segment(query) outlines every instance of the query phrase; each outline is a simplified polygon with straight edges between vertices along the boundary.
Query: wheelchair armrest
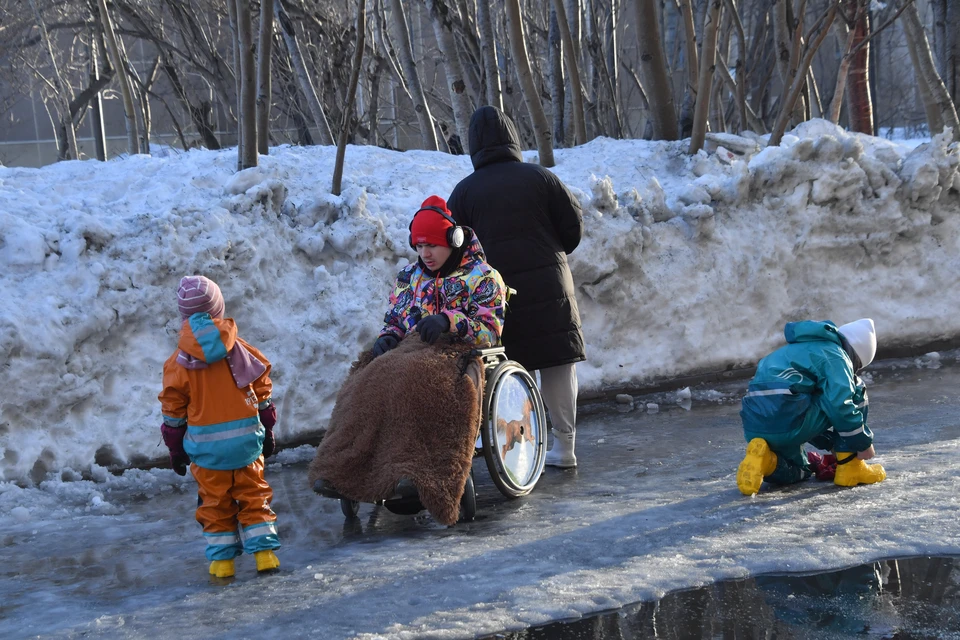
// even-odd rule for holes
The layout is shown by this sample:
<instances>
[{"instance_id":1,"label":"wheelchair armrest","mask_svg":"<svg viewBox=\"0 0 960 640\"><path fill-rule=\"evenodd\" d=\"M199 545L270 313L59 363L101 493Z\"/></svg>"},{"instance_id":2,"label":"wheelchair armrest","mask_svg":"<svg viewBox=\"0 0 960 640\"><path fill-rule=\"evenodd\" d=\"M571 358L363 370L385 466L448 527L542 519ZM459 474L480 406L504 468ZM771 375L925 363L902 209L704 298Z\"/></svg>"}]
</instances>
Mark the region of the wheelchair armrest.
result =
<instances>
[{"instance_id":1,"label":"wheelchair armrest","mask_svg":"<svg viewBox=\"0 0 960 640\"><path fill-rule=\"evenodd\" d=\"M477 357L481 359L486 366L495 365L508 359L505 353L505 348L501 346L491 347L479 348L471 350L470 355L472 357Z\"/></svg>"}]
</instances>

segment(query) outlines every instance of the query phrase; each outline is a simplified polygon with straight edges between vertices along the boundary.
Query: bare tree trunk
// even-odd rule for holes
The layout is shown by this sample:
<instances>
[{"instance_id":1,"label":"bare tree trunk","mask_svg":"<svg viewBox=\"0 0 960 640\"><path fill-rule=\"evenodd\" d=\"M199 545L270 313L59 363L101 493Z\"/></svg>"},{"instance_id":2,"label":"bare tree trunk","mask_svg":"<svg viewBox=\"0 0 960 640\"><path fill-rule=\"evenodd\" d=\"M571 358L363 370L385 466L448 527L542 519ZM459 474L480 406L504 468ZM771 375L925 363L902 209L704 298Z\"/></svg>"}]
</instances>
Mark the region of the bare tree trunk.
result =
<instances>
[{"instance_id":1,"label":"bare tree trunk","mask_svg":"<svg viewBox=\"0 0 960 640\"><path fill-rule=\"evenodd\" d=\"M617 32L619 21L619 0L611 0L610 11L606 25L605 43L607 75L611 86L611 98L613 105L613 115L615 119L614 123L619 137L624 137L624 123L623 112L621 108L622 101L620 91L618 62L618 36Z\"/></svg>"},{"instance_id":2,"label":"bare tree trunk","mask_svg":"<svg viewBox=\"0 0 960 640\"><path fill-rule=\"evenodd\" d=\"M699 66L697 48L695 24L693 12L693 0L680 0L679 8L684 30L684 47L685 65L687 72L687 84L689 92L695 96L699 87Z\"/></svg>"},{"instance_id":3,"label":"bare tree trunk","mask_svg":"<svg viewBox=\"0 0 960 640\"><path fill-rule=\"evenodd\" d=\"M960 3L956 0L947 0L946 15L946 24L950 26L946 31L946 59L944 75L949 79L947 87L955 106L960 105Z\"/></svg>"},{"instance_id":4,"label":"bare tree trunk","mask_svg":"<svg viewBox=\"0 0 960 640\"><path fill-rule=\"evenodd\" d=\"M333 195L339 196L341 192L341 186L346 145L350 132L350 122L356 96L365 42L365 0L359 0L357 24L357 41L352 70L348 86L346 104L343 110L343 118L338 140L335 166L333 176L332 191Z\"/></svg>"},{"instance_id":5,"label":"bare tree trunk","mask_svg":"<svg viewBox=\"0 0 960 640\"><path fill-rule=\"evenodd\" d=\"M778 116L770 136L768 146L779 146L795 106L806 82L806 77L812 63L813 58L827 34L836 16L838 5L834 2L830 3L827 13L818 20L815 32L805 39L808 43L805 54L793 72L793 76L790 85L783 95ZM794 46L800 46L802 31L802 21L799 22L794 40Z\"/></svg>"},{"instance_id":6,"label":"bare tree trunk","mask_svg":"<svg viewBox=\"0 0 960 640\"><path fill-rule=\"evenodd\" d=\"M260 0L260 22L258 56L257 75L256 115L257 129L257 146L259 154L269 155L269 136L270 114L272 103L271 71L274 22L274 0Z\"/></svg>"},{"instance_id":7,"label":"bare tree trunk","mask_svg":"<svg viewBox=\"0 0 960 640\"><path fill-rule=\"evenodd\" d=\"M950 95L956 107L959 98L960 82L958 64L958 46L960 46L960 35L958 27L958 19L960 19L960 3L956 0L931 0L930 4L934 16L933 25L934 55L938 70Z\"/></svg>"},{"instance_id":8,"label":"bare tree trunk","mask_svg":"<svg viewBox=\"0 0 960 640\"><path fill-rule=\"evenodd\" d=\"M435 35L442 55L454 117L456 130L462 144L467 143L469 136L468 131L469 123L473 110L470 97L466 92L466 85L464 79L464 74L454 35L454 24L448 6L444 0L424 0L431 16Z\"/></svg>"},{"instance_id":9,"label":"bare tree trunk","mask_svg":"<svg viewBox=\"0 0 960 640\"><path fill-rule=\"evenodd\" d=\"M733 94L738 95L744 90L737 81L731 76L726 62L722 55L718 51L718 63L715 68L720 72L722 80L727 84ZM750 104L744 100L743 105L745 120L741 130L746 129L761 133L765 131L763 123L757 115Z\"/></svg>"},{"instance_id":10,"label":"bare tree trunk","mask_svg":"<svg viewBox=\"0 0 960 640\"><path fill-rule=\"evenodd\" d=\"M379 145L379 114L381 78L386 64L384 59L374 47L374 59L371 70L369 74L370 88L370 102L368 110L370 135L368 139L370 144L377 146Z\"/></svg>"},{"instance_id":11,"label":"bare tree trunk","mask_svg":"<svg viewBox=\"0 0 960 640\"><path fill-rule=\"evenodd\" d=\"M783 86L782 95L786 95L792 82L796 76L796 69L799 62L803 44L800 38L803 31L803 15L807 0L801 0L800 15L796 20L792 20L792 0L774 0L772 11L777 57L777 66ZM799 101L791 117L791 124L797 124L805 118L807 108L804 102ZM805 89L802 85L801 92Z\"/></svg>"},{"instance_id":12,"label":"bare tree trunk","mask_svg":"<svg viewBox=\"0 0 960 640\"><path fill-rule=\"evenodd\" d=\"M847 73L847 92L849 128L854 131L871 135L874 133L873 112L869 81L869 67L870 47L869 43L863 44L870 33L869 0L845 0L844 6L846 17L852 26L852 47L859 47L852 56Z\"/></svg>"},{"instance_id":13,"label":"bare tree trunk","mask_svg":"<svg viewBox=\"0 0 960 640\"><path fill-rule=\"evenodd\" d=\"M830 106L826 117L834 124L838 124L845 94L849 68L852 62L852 48L856 34L854 29L849 29L845 19L836 22L836 32L845 42L844 52L841 59L836 79L834 91ZM858 15L862 8L857 6Z\"/></svg>"},{"instance_id":14,"label":"bare tree trunk","mask_svg":"<svg viewBox=\"0 0 960 640\"><path fill-rule=\"evenodd\" d=\"M650 107L650 111L654 132L654 139L677 140L677 119L672 88L668 79L662 47L655 0L633 0L635 10L640 62L641 77Z\"/></svg>"},{"instance_id":15,"label":"bare tree trunk","mask_svg":"<svg viewBox=\"0 0 960 640\"><path fill-rule=\"evenodd\" d=\"M45 52L48 54L53 72L53 81L55 89L55 98L60 119L59 126L63 134L62 143L58 145L58 160L75 159L80 159L75 130L70 110L70 102L69 87L64 80L57 62L52 43L50 39L46 24L35 0L29 0L33 11Z\"/></svg>"},{"instance_id":16,"label":"bare tree trunk","mask_svg":"<svg viewBox=\"0 0 960 640\"><path fill-rule=\"evenodd\" d=\"M581 56L580 45L582 38L582 28L580 16L580 0L561 0L565 5L565 10L562 14L558 14L558 25L561 29L561 40L564 51L563 56L564 68L568 69L571 57L580 65ZM575 89L569 71L565 71L565 85L565 139L570 147L577 145L576 110L574 99L577 94L581 95L582 103L582 88ZM563 24L569 28L574 44L574 48L570 49L563 39ZM529 7L529 0L526 1Z\"/></svg>"},{"instance_id":17,"label":"bare tree trunk","mask_svg":"<svg viewBox=\"0 0 960 640\"><path fill-rule=\"evenodd\" d=\"M584 114L583 98L578 59L576 55L577 50L574 45L569 24L566 18L563 0L552 0L557 16L558 24L563 45L569 54L563 56L572 91L573 118L576 137L572 145L583 144L587 142Z\"/></svg>"},{"instance_id":18,"label":"bare tree trunk","mask_svg":"<svg viewBox=\"0 0 960 640\"><path fill-rule=\"evenodd\" d=\"M527 52L519 0L505 0L507 22L510 35L509 39L517 74L524 100L531 117L533 130L537 145L541 165L545 167L551 167L555 165L550 127L545 115L538 91L534 81Z\"/></svg>"},{"instance_id":19,"label":"bare tree trunk","mask_svg":"<svg viewBox=\"0 0 960 640\"><path fill-rule=\"evenodd\" d=\"M731 17L737 36L738 45L737 50L737 59L735 63L735 70L737 81L734 90L735 100L738 117L737 133L750 129L751 125L747 119L746 88L748 83L745 59L747 54L747 42L742 20L735 0L725 0L728 12ZM721 65L725 66L726 62L721 58Z\"/></svg>"},{"instance_id":20,"label":"bare tree trunk","mask_svg":"<svg viewBox=\"0 0 960 640\"><path fill-rule=\"evenodd\" d=\"M139 134L131 86L125 63L121 55L112 19L108 11L105 0L98 0L101 21L108 50L111 58L111 62L120 85L123 102L128 145L128 153L132 155L140 153L139 140Z\"/></svg>"},{"instance_id":21,"label":"bare tree trunk","mask_svg":"<svg viewBox=\"0 0 960 640\"><path fill-rule=\"evenodd\" d=\"M556 145L561 147L565 146L565 129L564 125L565 109L563 66L563 55L559 25L555 9L550 11L550 24L548 34L550 82L552 101L553 134Z\"/></svg>"},{"instance_id":22,"label":"bare tree trunk","mask_svg":"<svg viewBox=\"0 0 960 640\"><path fill-rule=\"evenodd\" d=\"M717 44L717 38L722 5L722 0L710 0L705 7L703 34L703 42L700 53L700 68L698 72L698 86L693 128L689 150L690 155L695 154L702 148L708 124L708 118L711 94L716 62Z\"/></svg>"},{"instance_id":23,"label":"bare tree trunk","mask_svg":"<svg viewBox=\"0 0 960 640\"><path fill-rule=\"evenodd\" d=\"M107 152L103 117L102 98L102 90L97 90L95 95L91 100L91 119L95 150L96 158L100 161L107 161ZM101 75L98 42L95 32L91 29L90 36L90 42L87 49L89 57L89 74L91 86L100 83Z\"/></svg>"},{"instance_id":24,"label":"bare tree trunk","mask_svg":"<svg viewBox=\"0 0 960 640\"><path fill-rule=\"evenodd\" d=\"M402 0L390 0L392 17L391 24L391 34L394 45L397 49L399 59L409 92L413 100L415 110L421 130L422 142L425 149L435 151L439 149L435 130L416 64L414 60L407 22L403 7Z\"/></svg>"},{"instance_id":25,"label":"bare tree trunk","mask_svg":"<svg viewBox=\"0 0 960 640\"><path fill-rule=\"evenodd\" d=\"M320 141L322 145L334 145L334 139L326 115L315 88L300 48L295 26L283 8L281 0L276 0L274 8L274 13L287 49L299 87L315 125L319 131Z\"/></svg>"},{"instance_id":26,"label":"bare tree trunk","mask_svg":"<svg viewBox=\"0 0 960 640\"><path fill-rule=\"evenodd\" d=\"M494 25L490 10L490 3L482 1L477 1L477 19L481 40L484 72L486 88L486 99L489 104L503 110L503 104Z\"/></svg>"},{"instance_id":27,"label":"bare tree trunk","mask_svg":"<svg viewBox=\"0 0 960 640\"><path fill-rule=\"evenodd\" d=\"M239 99L239 111L241 115L240 138L242 142L238 155L240 171L258 165L256 105L257 92L252 20L249 0L233 0L236 2L238 39L240 56L239 67L241 85Z\"/></svg>"},{"instance_id":28,"label":"bare tree trunk","mask_svg":"<svg viewBox=\"0 0 960 640\"><path fill-rule=\"evenodd\" d=\"M940 133L943 127L951 127L953 140L960 140L960 126L956 109L944 84L936 69L926 35L919 17L919 12L914 2L909 2L901 17L911 56L917 74L922 80L921 87L926 86L928 93L921 92L925 102L931 133ZM937 128L937 123L930 121L931 112L938 113L942 121L941 128ZM904 6L906 0L899 0L899 6Z\"/></svg>"},{"instance_id":29,"label":"bare tree trunk","mask_svg":"<svg viewBox=\"0 0 960 640\"><path fill-rule=\"evenodd\" d=\"M231 29L233 33L232 46L235 85L237 132L237 170L242 169L243 145L243 114L240 106L242 90L242 83L240 42L236 0L226 0Z\"/></svg>"}]
</instances>

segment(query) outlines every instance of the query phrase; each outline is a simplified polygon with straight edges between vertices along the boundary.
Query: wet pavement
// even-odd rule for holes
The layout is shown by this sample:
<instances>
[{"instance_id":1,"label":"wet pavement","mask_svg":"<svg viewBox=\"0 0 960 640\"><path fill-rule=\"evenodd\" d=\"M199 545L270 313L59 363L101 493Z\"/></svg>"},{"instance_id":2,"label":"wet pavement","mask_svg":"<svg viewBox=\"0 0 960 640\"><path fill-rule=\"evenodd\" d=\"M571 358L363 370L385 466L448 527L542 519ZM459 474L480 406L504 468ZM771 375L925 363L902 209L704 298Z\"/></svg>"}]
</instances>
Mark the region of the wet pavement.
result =
<instances>
[{"instance_id":1,"label":"wet pavement","mask_svg":"<svg viewBox=\"0 0 960 640\"><path fill-rule=\"evenodd\" d=\"M480 457L474 463L479 510L475 521L446 528L425 515L401 516L372 505L362 505L359 519L345 520L336 501L315 495L306 484L307 455L286 452L268 466L281 538L281 571L275 577L257 576L249 558L239 559L237 578L223 582L208 578L199 528L194 519L194 484L165 484L154 477L104 492L101 500L112 507L76 514L76 505L90 496L73 496L70 482L56 487L64 512L40 521L0 525L0 637L139 637L157 623L183 637L256 633L261 619L271 619L270 632L319 637L469 637L502 629L507 638L733 637L824 637L845 601L825 596L836 582L861 580L855 570L807 579L760 577L723 581L747 565L765 574L795 569L795 558L775 559L776 542L753 532L756 524L778 532L812 507L829 526L800 521L807 529L799 563L811 565L810 531L831 542L845 531L863 539L865 530L841 520L851 505L909 503L902 493L848 492L814 480L791 489L764 491L751 501L735 491L734 472L744 447L738 415L742 382L693 389L692 403L670 391L629 404L597 403L580 409L576 470L547 469L532 495L511 501L497 492ZM906 476L913 459L931 460L930 446L960 439L960 367L882 362L871 374L871 417L878 453ZM868 564L880 578L869 606L881 611L912 598L914 603L896 615L921 619L909 634L876 637L924 638L957 635L957 574L952 560L933 566L910 560L910 576L936 575L938 580L905 582L902 561L897 585L891 586L892 561ZM885 548L910 554L929 540L933 555L960 554L960 530L940 531L936 513L920 513L899 542L876 537L877 559L892 556ZM236 598L255 599L261 589L279 598L233 611ZM556 628L542 625L605 610L617 611ZM900 619L891 614L883 633L895 633ZM759 563L749 549L763 549L768 558ZM181 620L182 614L197 614L196 624ZM804 636L805 624L824 633ZM763 636L762 629L782 629L782 634ZM935 595L925 598L916 594L927 587ZM832 569L851 564L838 559ZM878 619L873 608L868 626Z\"/></svg>"},{"instance_id":2,"label":"wet pavement","mask_svg":"<svg viewBox=\"0 0 960 640\"><path fill-rule=\"evenodd\" d=\"M483 636L483 640L625 640L635 638L788 638L819 640L834 638L880 638L903 640L937 640L960 637L960 558L940 557L920 557L880 561L841 570L810 575L770 575L734 581L722 581L708 587L674 592L656 601L639 603L571 622L556 622L520 631Z\"/></svg>"}]
</instances>

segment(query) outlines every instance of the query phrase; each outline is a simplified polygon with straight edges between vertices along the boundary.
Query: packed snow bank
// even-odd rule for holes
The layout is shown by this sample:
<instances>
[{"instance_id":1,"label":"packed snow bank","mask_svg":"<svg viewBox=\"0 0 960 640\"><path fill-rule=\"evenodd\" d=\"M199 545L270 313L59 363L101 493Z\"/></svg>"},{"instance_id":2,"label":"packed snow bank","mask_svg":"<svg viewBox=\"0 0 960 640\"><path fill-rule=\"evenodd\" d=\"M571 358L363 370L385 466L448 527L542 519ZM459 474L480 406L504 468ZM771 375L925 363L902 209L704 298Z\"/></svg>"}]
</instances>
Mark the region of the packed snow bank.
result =
<instances>
[{"instance_id":1,"label":"packed snow bank","mask_svg":"<svg viewBox=\"0 0 960 640\"><path fill-rule=\"evenodd\" d=\"M410 215L428 194L446 195L471 169L468 158L428 152L397 153L369 147L349 148L343 196L328 195L335 149L282 147L262 158L260 167L235 174L235 152L194 151L169 158L134 157L109 163L67 162L39 169L0 168L0 358L4 371L0 429L4 479L41 481L49 470L140 463L165 455L158 433L161 365L174 348L178 326L175 289L181 275L200 273L218 280L241 335L271 357L281 418L276 431L281 442L323 428L350 362L378 333L395 272L414 255L405 242ZM571 259L587 341L588 361L579 367L580 388L587 391L751 364L780 342L783 322L810 317L844 322L867 315L876 319L881 346L918 344L959 335L960 154L945 136L913 148L844 131L823 121L812 121L786 136L782 146L760 150L752 138L717 138L723 146L690 158L683 143L597 140L574 150L558 150L556 172L584 203L586 236Z\"/></svg>"}]
</instances>

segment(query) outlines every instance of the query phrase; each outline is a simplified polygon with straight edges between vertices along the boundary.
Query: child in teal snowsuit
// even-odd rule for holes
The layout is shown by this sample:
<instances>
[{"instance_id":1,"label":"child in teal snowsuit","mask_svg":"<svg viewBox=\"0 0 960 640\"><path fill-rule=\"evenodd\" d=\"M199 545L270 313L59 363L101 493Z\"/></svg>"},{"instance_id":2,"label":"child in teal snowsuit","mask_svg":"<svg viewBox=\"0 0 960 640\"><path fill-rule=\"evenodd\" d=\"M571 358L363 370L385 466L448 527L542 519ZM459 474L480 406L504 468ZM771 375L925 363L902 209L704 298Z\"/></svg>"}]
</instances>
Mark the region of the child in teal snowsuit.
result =
<instances>
[{"instance_id":1,"label":"child in teal snowsuit","mask_svg":"<svg viewBox=\"0 0 960 640\"><path fill-rule=\"evenodd\" d=\"M803 446L807 442L819 449L833 451L838 459L834 483L845 486L880 482L887 477L882 466L864 464L874 455L873 434L867 425L868 401L865 386L858 372L871 363L876 353L876 334L872 319L862 319L839 327L828 321L807 321L788 323L784 331L787 344L762 359L743 399L740 414L748 447L737 473L738 488L745 496L757 493L764 479L777 484L791 484L808 478L811 474Z\"/></svg>"}]
</instances>

